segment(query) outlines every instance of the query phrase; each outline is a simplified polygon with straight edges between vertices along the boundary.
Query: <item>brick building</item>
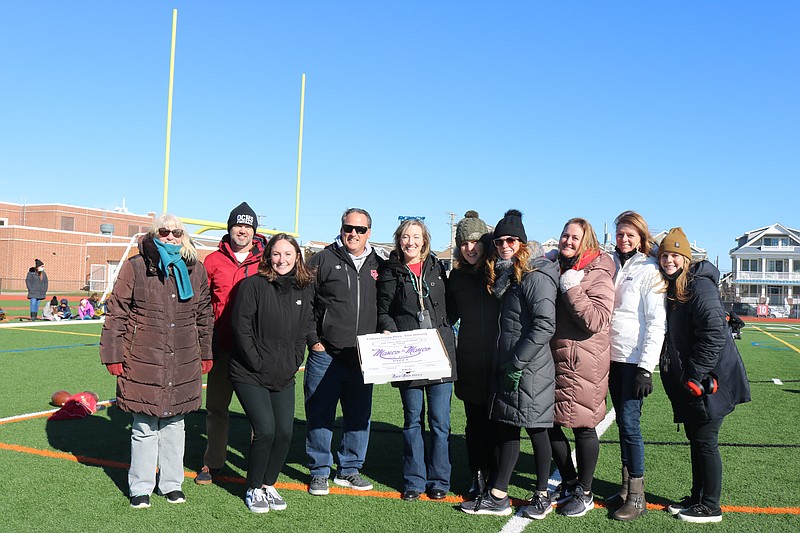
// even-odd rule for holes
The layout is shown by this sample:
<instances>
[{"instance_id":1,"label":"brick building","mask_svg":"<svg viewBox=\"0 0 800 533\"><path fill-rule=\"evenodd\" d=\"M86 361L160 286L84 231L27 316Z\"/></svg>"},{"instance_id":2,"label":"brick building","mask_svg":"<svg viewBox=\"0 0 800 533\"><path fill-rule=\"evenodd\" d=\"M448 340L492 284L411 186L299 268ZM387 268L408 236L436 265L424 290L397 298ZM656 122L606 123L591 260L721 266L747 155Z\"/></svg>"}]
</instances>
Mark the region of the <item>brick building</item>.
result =
<instances>
[{"instance_id":1,"label":"brick building","mask_svg":"<svg viewBox=\"0 0 800 533\"><path fill-rule=\"evenodd\" d=\"M49 294L73 293L83 290L90 292L103 292L114 267L123 259L134 235L147 231L157 214L151 212L146 215L131 214L124 209L113 211L60 204L20 204L0 202L0 293L26 292L25 277L37 258L44 262L49 281ZM216 248L218 240L212 237L195 239L201 259ZM125 257L138 253L135 243Z\"/></svg>"}]
</instances>

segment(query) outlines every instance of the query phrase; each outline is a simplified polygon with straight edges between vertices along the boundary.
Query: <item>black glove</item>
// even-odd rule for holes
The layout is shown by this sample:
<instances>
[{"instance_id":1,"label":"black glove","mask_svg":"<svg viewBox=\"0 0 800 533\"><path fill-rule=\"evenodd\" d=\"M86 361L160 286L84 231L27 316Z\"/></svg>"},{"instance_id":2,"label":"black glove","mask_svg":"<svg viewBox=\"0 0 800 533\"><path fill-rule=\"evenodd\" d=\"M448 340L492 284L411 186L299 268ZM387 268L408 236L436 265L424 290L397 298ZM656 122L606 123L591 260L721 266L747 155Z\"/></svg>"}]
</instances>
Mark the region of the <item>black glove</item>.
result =
<instances>
[{"instance_id":1,"label":"black glove","mask_svg":"<svg viewBox=\"0 0 800 533\"><path fill-rule=\"evenodd\" d=\"M635 377L634 394L638 399L642 399L647 396L653 391L652 374L651 372L641 367L637 367L637 369Z\"/></svg>"}]
</instances>

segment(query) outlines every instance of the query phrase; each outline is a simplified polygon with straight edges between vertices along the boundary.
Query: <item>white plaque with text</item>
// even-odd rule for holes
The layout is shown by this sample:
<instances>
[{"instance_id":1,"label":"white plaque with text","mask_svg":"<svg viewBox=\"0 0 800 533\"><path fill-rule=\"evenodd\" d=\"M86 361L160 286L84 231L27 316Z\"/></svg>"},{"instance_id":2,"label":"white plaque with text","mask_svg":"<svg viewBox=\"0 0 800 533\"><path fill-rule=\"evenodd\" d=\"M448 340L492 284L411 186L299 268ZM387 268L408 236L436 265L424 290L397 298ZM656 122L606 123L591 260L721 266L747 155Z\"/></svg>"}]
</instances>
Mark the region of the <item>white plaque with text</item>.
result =
<instances>
[{"instance_id":1,"label":"white plaque with text","mask_svg":"<svg viewBox=\"0 0 800 533\"><path fill-rule=\"evenodd\" d=\"M396 381L407 381L421 379L437 379L449 377L452 371L446 350L436 329L422 329L410 331L382 334L378 333L358 336L357 341L361 367L365 382L378 384Z\"/></svg>"}]
</instances>

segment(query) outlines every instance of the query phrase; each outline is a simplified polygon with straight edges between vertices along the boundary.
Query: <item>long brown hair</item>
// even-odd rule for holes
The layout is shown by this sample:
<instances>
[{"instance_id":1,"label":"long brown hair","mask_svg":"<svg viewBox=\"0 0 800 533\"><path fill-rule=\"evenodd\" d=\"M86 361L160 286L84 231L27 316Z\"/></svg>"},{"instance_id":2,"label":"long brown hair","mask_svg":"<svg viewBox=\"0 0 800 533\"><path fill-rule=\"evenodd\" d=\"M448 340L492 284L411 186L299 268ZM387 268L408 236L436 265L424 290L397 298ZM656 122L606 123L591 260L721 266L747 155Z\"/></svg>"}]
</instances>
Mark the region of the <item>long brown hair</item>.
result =
<instances>
[{"instance_id":1,"label":"long brown hair","mask_svg":"<svg viewBox=\"0 0 800 533\"><path fill-rule=\"evenodd\" d=\"M308 267L305 262L299 245L293 237L285 233L281 233L273 236L268 242L263 253L258 266L258 274L271 282L279 277L272 267L271 260L271 252L277 242L284 240L290 243L294 249L297 255L295 270L296 285L301 289L309 285L314 281L316 270Z\"/></svg>"},{"instance_id":2,"label":"long brown hair","mask_svg":"<svg viewBox=\"0 0 800 533\"><path fill-rule=\"evenodd\" d=\"M520 248L512 258L514 273L514 280L520 284L525 273L535 270L528 264L531 256L531 251L527 244L520 242ZM495 246L495 251L489 257L486 262L487 284L487 291L492 294L492 289L496 279L495 264L498 259Z\"/></svg>"}]
</instances>

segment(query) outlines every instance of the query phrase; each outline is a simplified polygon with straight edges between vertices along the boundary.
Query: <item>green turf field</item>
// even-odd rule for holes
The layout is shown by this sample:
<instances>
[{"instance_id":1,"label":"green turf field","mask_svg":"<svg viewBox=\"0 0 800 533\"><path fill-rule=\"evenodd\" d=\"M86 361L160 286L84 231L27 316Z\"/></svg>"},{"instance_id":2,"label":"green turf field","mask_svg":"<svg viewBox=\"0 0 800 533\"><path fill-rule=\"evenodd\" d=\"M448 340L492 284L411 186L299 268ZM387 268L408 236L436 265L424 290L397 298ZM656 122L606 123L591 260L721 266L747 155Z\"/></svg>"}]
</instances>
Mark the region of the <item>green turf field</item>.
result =
<instances>
[{"instance_id":1,"label":"green turf field","mask_svg":"<svg viewBox=\"0 0 800 533\"><path fill-rule=\"evenodd\" d=\"M184 487L188 503L173 506L155 495L151 509L133 510L128 506L126 465L129 460L130 416L111 406L84 420L50 422L43 416L13 420L9 417L54 409L48 404L53 390L96 391L102 400L114 397L115 382L98 360L100 322L22 325L14 322L0 329L0 531L220 531L268 529L278 531L495 531L506 530L592 531L601 529L635 531L689 531L711 526L716 531L800 531L800 468L796 459L800 444L800 324L748 325L739 344L751 382L753 400L727 417L720 438L724 464L723 523L709 526L681 523L657 508L635 523L616 523L599 507L580 518L566 518L552 513L544 521L530 523L526 519L468 515L456 510L459 495L469 484L463 433L464 417L460 401L453 400L452 423L453 497L443 502L401 500L402 411L397 391L388 385L376 386L370 447L363 473L375 482L375 490L357 495L333 492L327 497L312 497L304 491L309 476L305 467L302 386L298 383L294 439L278 488L288 503L288 510L255 516L243 505L245 456L251 431L238 405L234 402L226 482L200 487L187 477ZM690 480L689 451L682 429L677 433L666 397L657 378L655 393L645 401L643 420L647 466L646 489L649 504L666 504L688 493ZM598 500L615 492L619 474L619 450L614 424L603 436L594 489ZM205 445L204 412L186 418L187 443L185 465L188 474L199 470ZM510 491L514 498L523 499L531 489L533 465L530 443L526 441Z\"/></svg>"}]
</instances>

